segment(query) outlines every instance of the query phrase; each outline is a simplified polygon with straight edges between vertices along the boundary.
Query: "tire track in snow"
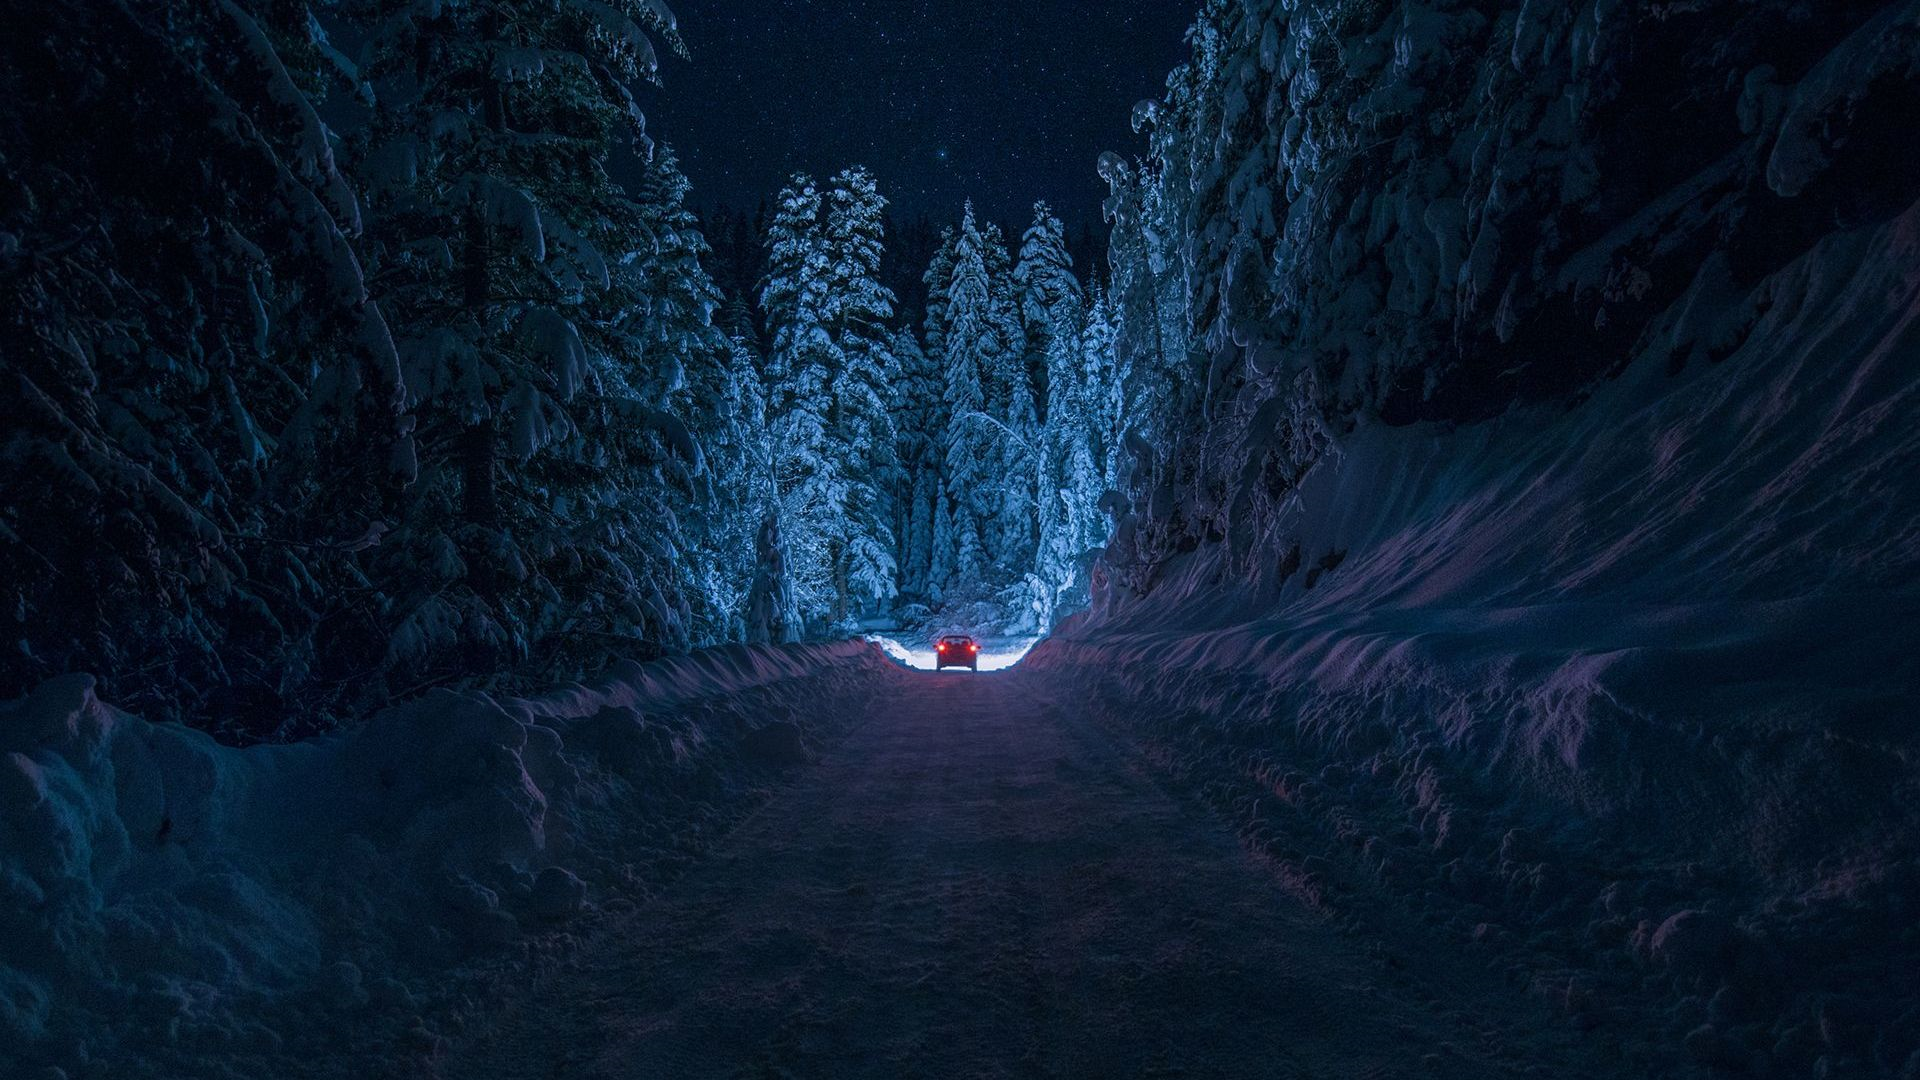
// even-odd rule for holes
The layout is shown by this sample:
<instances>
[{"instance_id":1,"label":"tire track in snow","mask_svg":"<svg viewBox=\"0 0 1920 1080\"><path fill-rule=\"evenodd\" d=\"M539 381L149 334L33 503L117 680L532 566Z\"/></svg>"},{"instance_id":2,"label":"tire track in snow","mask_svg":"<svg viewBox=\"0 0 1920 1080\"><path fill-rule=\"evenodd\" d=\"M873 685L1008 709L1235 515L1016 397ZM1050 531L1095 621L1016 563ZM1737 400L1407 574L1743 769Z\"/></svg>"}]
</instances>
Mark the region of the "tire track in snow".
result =
<instances>
[{"instance_id":1,"label":"tire track in snow","mask_svg":"<svg viewBox=\"0 0 1920 1080\"><path fill-rule=\"evenodd\" d=\"M1465 1017L1523 1007L1519 999L1422 1005L1382 986L1378 963L1263 875L1226 824L1161 788L1152 770L1090 717L1086 706L1030 673L980 677L887 670L872 712L736 831L721 850L648 905L589 940L581 969L537 987L453 1054L441 1075L460 1078L865 1077L1497 1077L1523 1074L1508 1055L1494 1056Z\"/></svg>"}]
</instances>

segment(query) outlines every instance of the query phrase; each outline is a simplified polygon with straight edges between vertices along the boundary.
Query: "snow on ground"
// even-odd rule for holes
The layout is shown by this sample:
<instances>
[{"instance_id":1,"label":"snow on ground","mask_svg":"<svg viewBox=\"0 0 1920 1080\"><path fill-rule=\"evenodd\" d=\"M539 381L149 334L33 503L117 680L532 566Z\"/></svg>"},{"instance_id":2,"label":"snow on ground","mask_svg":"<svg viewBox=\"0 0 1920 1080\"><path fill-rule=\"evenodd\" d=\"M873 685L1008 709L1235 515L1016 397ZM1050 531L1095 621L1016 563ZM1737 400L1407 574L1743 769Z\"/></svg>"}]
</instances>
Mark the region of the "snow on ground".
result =
<instances>
[{"instance_id":1,"label":"snow on ground","mask_svg":"<svg viewBox=\"0 0 1920 1080\"><path fill-rule=\"evenodd\" d=\"M1468 428L1360 428L1305 484L1279 535L1251 548L1208 547L1164 565L1146 597L1100 596L1098 610L1058 630L1022 667L1083 689L1110 720L1217 807L1305 893L1358 913L1380 896L1379 923L1441 926L1656 1076L1691 1064L1764 1076L1919 1076L1920 1064L1920 760L1912 709L1920 684L1920 321L1920 207L1885 227L1835 236L1737 302L1679 308L1648 337L1656 348L1737 320L1744 345L1717 365L1696 363L1676 374L1650 356L1573 408L1536 408ZM1301 821L1319 825L1320 845L1295 840Z\"/></svg>"},{"instance_id":2,"label":"snow on ground","mask_svg":"<svg viewBox=\"0 0 1920 1080\"><path fill-rule=\"evenodd\" d=\"M522 981L503 1009L451 1047L438 1075L461 1080L653 1080L984 1078L1294 1080L1309 1077L1393 1080L1518 1080L1522 1077L1646 1079L1592 1047L1495 973L1463 968L1463 947L1433 940L1389 949L1289 897L1236 842L1232 828L1170 792L1089 710L1080 689L1022 668L991 678L934 678L888 664L862 716L708 859L644 908L599 927L574 964L546 979Z\"/></svg>"},{"instance_id":3,"label":"snow on ground","mask_svg":"<svg viewBox=\"0 0 1920 1080\"><path fill-rule=\"evenodd\" d=\"M809 756L808 741L830 726L887 665L863 642L785 649L731 648L649 665L623 664L598 681L523 700L441 690L378 715L358 730L298 745L228 749L185 727L151 724L99 702L86 676L56 679L0 709L0 1077L108 1077L411 1076L499 977L522 978L568 948L570 927L643 899L753 807L779 769Z\"/></svg>"},{"instance_id":4,"label":"snow on ground","mask_svg":"<svg viewBox=\"0 0 1920 1080\"><path fill-rule=\"evenodd\" d=\"M885 654L904 665L920 670L936 671L938 659L933 641L903 634L891 635L875 633L867 635L867 640L878 646ZM1003 671L1017 666L1039 641L1038 637L990 637L975 638L981 646L979 669L982 673ZM950 674L959 669L948 668Z\"/></svg>"},{"instance_id":5,"label":"snow on ground","mask_svg":"<svg viewBox=\"0 0 1920 1080\"><path fill-rule=\"evenodd\" d=\"M1002 680L906 680L932 690L1033 680L1137 742L1174 785L1219 811L1292 894L1377 938L1388 961L1444 934L1557 1009L1610 1057L1649 1077L1715 1069L1778 1077L1920 1076L1920 757L1911 705L1920 689L1920 433L1914 357L1920 354L1920 209L1883 228L1837 236L1730 307L1679 310L1653 337L1685 341L1737 316L1746 343L1717 365L1639 362L1573 409L1534 409L1458 430L1362 428L1304 486L1278 546L1205 547L1164 566L1147 597L1102 596ZM867 696L900 688L899 672L864 642L790 650L738 649L614 672L600 682L526 700L437 692L325 741L241 751L112 710L77 676L53 681L0 711L0 1076L222 1077L364 1075L413 1075L501 979L525 980L565 959L572 935L654 891L740 819L782 764L807 759L809 736L864 714Z\"/></svg>"}]
</instances>

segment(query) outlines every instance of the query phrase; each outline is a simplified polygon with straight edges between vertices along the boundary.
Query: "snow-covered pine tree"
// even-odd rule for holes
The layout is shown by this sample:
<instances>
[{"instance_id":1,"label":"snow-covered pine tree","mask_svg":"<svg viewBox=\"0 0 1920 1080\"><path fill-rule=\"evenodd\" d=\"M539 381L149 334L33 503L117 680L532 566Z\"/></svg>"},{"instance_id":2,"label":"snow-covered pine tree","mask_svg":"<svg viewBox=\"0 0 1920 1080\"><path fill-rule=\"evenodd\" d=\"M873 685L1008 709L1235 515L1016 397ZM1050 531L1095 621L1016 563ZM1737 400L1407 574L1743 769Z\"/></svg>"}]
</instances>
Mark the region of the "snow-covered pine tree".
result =
<instances>
[{"instance_id":1,"label":"snow-covered pine tree","mask_svg":"<svg viewBox=\"0 0 1920 1080\"><path fill-rule=\"evenodd\" d=\"M929 598L935 521L940 492L945 429L942 373L920 346L911 328L900 328L893 337L893 352L901 372L894 414L899 460L905 473L895 518L901 545L901 593L914 597Z\"/></svg>"},{"instance_id":2,"label":"snow-covered pine tree","mask_svg":"<svg viewBox=\"0 0 1920 1080\"><path fill-rule=\"evenodd\" d=\"M957 544L960 531L956 529L952 502L944 490L944 477L942 477L943 491L936 496L926 595L931 602L939 602L945 599L948 591L956 585L958 556Z\"/></svg>"},{"instance_id":3,"label":"snow-covered pine tree","mask_svg":"<svg viewBox=\"0 0 1920 1080\"><path fill-rule=\"evenodd\" d=\"M796 174L779 194L765 230L766 268L759 286L759 303L773 346L767 358L766 384L770 409L777 415L788 407L785 364L792 360L792 347L799 335L797 325L805 309L816 323L824 306L825 258L821 234L824 201L811 177Z\"/></svg>"},{"instance_id":4,"label":"snow-covered pine tree","mask_svg":"<svg viewBox=\"0 0 1920 1080\"><path fill-rule=\"evenodd\" d=\"M895 296L879 280L884 257L886 204L870 171L856 166L831 179L824 239L828 275L823 322L842 362L828 384L833 401L830 436L845 482L843 512L846 521L844 545L836 558L834 616L838 621L872 611L898 595L898 535L895 530L895 509L905 477L898 458L893 412L901 374L888 324L894 313Z\"/></svg>"},{"instance_id":5,"label":"snow-covered pine tree","mask_svg":"<svg viewBox=\"0 0 1920 1080\"><path fill-rule=\"evenodd\" d=\"M682 49L674 17L656 0L623 0L547 10L505 0L428 7L389 0L341 0L336 11L367 39L369 85L387 88L360 143L362 172L375 187L369 218L379 237L372 255L396 323L406 327L401 355L427 455L385 568L401 586L387 663L429 674L538 657L556 630L593 629L550 574L576 578L591 547L566 542L554 532L556 505L606 507L606 482L620 485L635 504L664 499L664 474L699 470L699 452L666 406L678 383L677 362L615 339L626 316L651 290L642 267L610 264L602 252L643 250L672 239L645 233L654 226L610 179L605 167L616 140L631 141L645 158L653 147L625 83L657 73L652 35ZM584 616L665 647L686 641L686 596L658 560L677 556L670 514L658 526L604 536L626 567L647 566L631 592ZM612 411L646 435L648 445L607 446L581 430L582 406L600 411L601 431L613 432ZM579 462L570 483L538 472L567 473L565 461ZM533 467L533 458L550 450L557 458ZM680 460L661 463L663 446Z\"/></svg>"},{"instance_id":6,"label":"snow-covered pine tree","mask_svg":"<svg viewBox=\"0 0 1920 1080\"><path fill-rule=\"evenodd\" d=\"M1041 532L1038 574L1052 589L1053 610L1071 609L1085 603L1085 575L1091 553L1104 544L1107 530L1098 506L1107 486L1099 462L1107 387L1097 381L1104 375L1097 365L1087 364L1093 337L1088 316L1076 295L1070 293L1057 302L1049 318L1049 416L1041 481Z\"/></svg>"},{"instance_id":7,"label":"snow-covered pine tree","mask_svg":"<svg viewBox=\"0 0 1920 1080\"><path fill-rule=\"evenodd\" d=\"M1100 165L1113 190L1106 209L1112 224L1109 254L1112 278L1107 297L1113 317L1115 366L1125 374L1118 413L1122 427L1108 448L1107 472L1123 480L1121 487L1139 506L1169 499L1178 471L1196 455L1183 455L1177 442L1195 430L1182 422L1189 409L1183 394L1194 380L1181 378L1188 362L1187 294L1178 271L1180 254L1171 249L1182 210L1169 204L1166 190L1116 155L1107 155ZM1144 566L1160 558L1173 540L1150 531L1133 533ZM1132 558L1124 551L1115 563Z\"/></svg>"},{"instance_id":8,"label":"snow-covered pine tree","mask_svg":"<svg viewBox=\"0 0 1920 1080\"><path fill-rule=\"evenodd\" d=\"M237 740L298 733L303 721L356 710L380 688L337 679L334 662L362 646L367 589L357 562L385 524L387 503L408 477L414 449L400 414L399 370L381 307L371 299L356 248L363 218L316 102L357 75L301 8L240 3L13 5L0 46L0 373L9 424L0 468L0 599L18 622L0 664L0 688L9 693L66 670L96 671L113 702L153 718L188 719Z\"/></svg>"},{"instance_id":9,"label":"snow-covered pine tree","mask_svg":"<svg viewBox=\"0 0 1920 1080\"><path fill-rule=\"evenodd\" d=\"M941 230L939 242L922 277L927 291L921 375L916 381L908 367L907 405L909 421L919 424L910 441L921 453L903 458L912 472L917 512L926 512L925 561L920 562L918 540L911 548L908 591L937 603L952 578L951 509L944 502L947 445L951 415L947 408L945 362L948 315L958 232L949 225Z\"/></svg>"},{"instance_id":10,"label":"snow-covered pine tree","mask_svg":"<svg viewBox=\"0 0 1920 1080\"><path fill-rule=\"evenodd\" d=\"M929 263L924 276L927 292L926 313L924 323L924 350L936 367L944 354L947 323L947 311L953 278L957 238L956 230L948 226L942 230L940 243Z\"/></svg>"},{"instance_id":11,"label":"snow-covered pine tree","mask_svg":"<svg viewBox=\"0 0 1920 1080\"><path fill-rule=\"evenodd\" d=\"M1052 325L1055 305L1068 298L1080 301L1083 290L1074 272L1072 259L1067 247L1064 225L1045 202L1035 204L1033 223L1024 235L1014 280L1021 298L1023 319L1030 332L1045 333Z\"/></svg>"},{"instance_id":12,"label":"snow-covered pine tree","mask_svg":"<svg viewBox=\"0 0 1920 1080\"><path fill-rule=\"evenodd\" d=\"M1050 371L1048 354L1055 306L1069 297L1083 304L1081 286L1073 271L1073 262L1066 243L1064 226L1044 201L1034 205L1034 221L1024 235L1019 259L1014 270L1014 284L1018 293L1025 344L1025 357L1041 408L1040 422L1047 422L1046 407L1053 398L1046 381Z\"/></svg>"},{"instance_id":13,"label":"snow-covered pine tree","mask_svg":"<svg viewBox=\"0 0 1920 1080\"><path fill-rule=\"evenodd\" d=\"M547 522L528 534L562 560L547 574L559 596L560 620L553 630L590 665L608 641L651 640L672 648L724 639L732 621L731 598L707 593L706 533L725 527L712 516L717 507L716 475L707 464L701 433L726 438L711 419L731 389L729 343L711 323L722 298L702 265L709 251L685 202L689 186L669 148L642 162L629 200L618 200L607 220L587 235L588 242L615 252L602 316L581 327L593 372L572 411L578 435L531 459L521 468L548 494ZM705 421L696 432L686 421Z\"/></svg>"},{"instance_id":14,"label":"snow-covered pine tree","mask_svg":"<svg viewBox=\"0 0 1920 1080\"><path fill-rule=\"evenodd\" d=\"M747 341L730 337L717 393L702 393L699 369L690 373L689 416L709 463L706 501L694 509L693 550L701 586L696 593L696 643L707 644L748 639L752 586L764 568L757 562L759 528L775 505L771 474L772 445L766 424L766 407L758 360Z\"/></svg>"},{"instance_id":15,"label":"snow-covered pine tree","mask_svg":"<svg viewBox=\"0 0 1920 1080\"><path fill-rule=\"evenodd\" d=\"M757 287L762 276L766 255L760 232L761 221L757 215L721 207L704 219L702 230L715 254L707 263L725 299L715 321L729 338L740 338L758 355L765 350L756 303Z\"/></svg>"},{"instance_id":16,"label":"snow-covered pine tree","mask_svg":"<svg viewBox=\"0 0 1920 1080\"><path fill-rule=\"evenodd\" d=\"M1082 384L1086 392L1095 456L1103 486L1109 490L1119 490L1125 482L1121 472L1123 444L1128 422L1127 403L1128 371L1121 363L1116 346L1118 331L1118 315L1106 290L1095 288L1081 335Z\"/></svg>"},{"instance_id":17,"label":"snow-covered pine tree","mask_svg":"<svg viewBox=\"0 0 1920 1080\"><path fill-rule=\"evenodd\" d=\"M757 644L799 642L803 633L803 623L786 564L786 554L777 513L769 513L761 522L756 532L756 571L750 590L746 620L747 626L746 641Z\"/></svg>"},{"instance_id":18,"label":"snow-covered pine tree","mask_svg":"<svg viewBox=\"0 0 1920 1080\"><path fill-rule=\"evenodd\" d=\"M1038 546L1035 571L1059 593L1071 578L1075 555L1075 538L1072 522L1073 485L1069 473L1073 444L1088 434L1084 409L1086 398L1081 385L1082 359L1082 316L1077 304L1069 298L1062 298L1048 314L1048 385L1047 417L1037 483Z\"/></svg>"},{"instance_id":19,"label":"snow-covered pine tree","mask_svg":"<svg viewBox=\"0 0 1920 1080\"><path fill-rule=\"evenodd\" d=\"M1081 352L1084 309L1081 285L1075 277L1062 223L1044 202L1035 204L1033 221L1024 236L1014 279L1020 296L1027 371L1038 391L1040 452L1035 466L1036 574L1049 592L1045 606L1051 620L1066 606L1077 606L1073 593L1086 544L1079 516L1087 497L1083 463L1076 454L1076 444L1085 442L1087 422Z\"/></svg>"},{"instance_id":20,"label":"snow-covered pine tree","mask_svg":"<svg viewBox=\"0 0 1920 1080\"><path fill-rule=\"evenodd\" d=\"M603 558L621 558L618 566L589 571L616 582L611 600L651 591L683 597L687 608L686 643L704 645L738 639L753 555L753 529L766 508L752 490L758 474L746 470L756 439L764 439L763 421L746 418L764 412L757 373L745 344L725 337L711 318L725 301L704 267L711 253L686 202L689 186L670 147L662 146L652 161L642 162L633 190L639 217L633 230L645 243L615 260L613 278L619 313L609 324L587 328L587 342L610 368L596 386L629 388L615 409L591 414L603 427L582 432L602 448L631 443L654 463L656 471L628 489L609 488L603 493L629 543L610 546L615 554L590 553L581 561L590 568ZM665 400L691 429L684 437L675 431L675 421L647 404ZM689 469L684 453L698 453L706 468ZM659 552L642 560L622 554ZM575 602L576 618L591 610Z\"/></svg>"},{"instance_id":21,"label":"snow-covered pine tree","mask_svg":"<svg viewBox=\"0 0 1920 1080\"><path fill-rule=\"evenodd\" d=\"M944 590L987 585L991 559L985 539L1000 510L1004 437L986 411L985 371L1003 349L994 320L994 297L987 264L987 245L969 202L954 244L953 270L944 308L945 331L941 364L944 377L944 404L947 417L943 484L945 529L935 528L935 561L948 561L949 573L937 577L934 584Z\"/></svg>"},{"instance_id":22,"label":"snow-covered pine tree","mask_svg":"<svg viewBox=\"0 0 1920 1080\"><path fill-rule=\"evenodd\" d=\"M981 364L986 386L986 412L994 422L993 458L995 475L1001 478L996 491L996 505L983 523L989 558L1001 580L1013 580L1033 566L1037 529L1035 490L1037 482L1039 428L1038 409L1013 262L998 223L989 223L982 229L983 259L988 275L990 299L988 320L991 330Z\"/></svg>"},{"instance_id":23,"label":"snow-covered pine tree","mask_svg":"<svg viewBox=\"0 0 1920 1080\"><path fill-rule=\"evenodd\" d=\"M826 324L832 272L825 232L825 201L812 179L798 174L780 194L768 230L769 263L761 294L762 309L774 342L767 369L769 427L774 443L772 470L786 572L800 619L812 624L838 615L837 573L850 531L844 510L848 498L842 460L833 443L832 383L845 361Z\"/></svg>"},{"instance_id":24,"label":"snow-covered pine tree","mask_svg":"<svg viewBox=\"0 0 1920 1080\"><path fill-rule=\"evenodd\" d=\"M981 242L981 255L988 283L989 297L986 320L991 332L983 362L985 409L998 420L1006 418L1009 397L1015 385L1011 372L1023 353L1024 331L1020 324L1019 299L1013 280L1014 265L1003 230L998 222L979 223L977 229Z\"/></svg>"}]
</instances>

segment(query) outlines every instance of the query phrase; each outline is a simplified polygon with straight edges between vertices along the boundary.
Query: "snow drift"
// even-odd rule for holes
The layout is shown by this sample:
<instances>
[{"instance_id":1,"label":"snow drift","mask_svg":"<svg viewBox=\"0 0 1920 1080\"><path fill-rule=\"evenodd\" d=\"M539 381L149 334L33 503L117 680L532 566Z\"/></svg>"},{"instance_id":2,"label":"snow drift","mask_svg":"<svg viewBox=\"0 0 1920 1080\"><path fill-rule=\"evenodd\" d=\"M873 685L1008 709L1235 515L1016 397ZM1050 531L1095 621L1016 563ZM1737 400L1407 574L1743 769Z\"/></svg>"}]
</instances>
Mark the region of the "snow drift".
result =
<instances>
[{"instance_id":1,"label":"snow drift","mask_svg":"<svg viewBox=\"0 0 1920 1080\"><path fill-rule=\"evenodd\" d=\"M290 1075L301 1048L330 1050L324 1060L343 1061L339 1040L366 1040L397 1069L435 1047L434 1016L466 990L459 979L408 977L507 956L536 968L542 934L600 903L627 903L704 845L746 803L757 771L802 759L820 724L794 709L811 695L846 696L848 679L885 661L862 642L792 649L730 648L648 665L622 664L598 681L523 700L438 690L347 733L295 745L230 749L185 726L146 723L98 700L90 676L63 676L0 708L0 1076L18 1076L37 1066L87 1076Z\"/></svg>"},{"instance_id":2,"label":"snow drift","mask_svg":"<svg viewBox=\"0 0 1920 1080\"><path fill-rule=\"evenodd\" d=\"M1170 771L1220 808L1302 896L1377 928L1435 922L1538 990L1645 1076L1713 1069L1767 1076L1920 1076L1920 767L1911 704L1920 685L1920 205L1912 171L1895 163L1912 117L1920 22L1912 3L1291 3L1209 4L1191 36L1195 57L1136 118L1153 132L1148 161L1109 160L1115 282L1131 396L1160 401L1160 421L1131 440L1132 485L1109 499L1118 523L1088 613L1035 650L1027 665L1085 685Z\"/></svg>"},{"instance_id":3,"label":"snow drift","mask_svg":"<svg viewBox=\"0 0 1920 1080\"><path fill-rule=\"evenodd\" d=\"M1175 762L1262 843L1273 814L1318 821L1333 852L1270 851L1318 896L1381 894L1451 928L1659 1075L1685 1061L1765 1075L1915 1075L1920 1055L1920 757L1911 710L1920 685L1920 424L1920 205L1881 226L1836 234L1749 290L1676 305L1656 322L1638 359L1579 403L1524 407L1481 425L1363 425L1331 445L1257 544L1206 543L1104 584L1097 609L1040 646L1027 663L1066 679L1114 669L1118 682L1089 688ZM1661 350L1734 323L1738 344L1722 361L1670 370ZM1722 287L1712 263L1700 268L1690 299Z\"/></svg>"}]
</instances>

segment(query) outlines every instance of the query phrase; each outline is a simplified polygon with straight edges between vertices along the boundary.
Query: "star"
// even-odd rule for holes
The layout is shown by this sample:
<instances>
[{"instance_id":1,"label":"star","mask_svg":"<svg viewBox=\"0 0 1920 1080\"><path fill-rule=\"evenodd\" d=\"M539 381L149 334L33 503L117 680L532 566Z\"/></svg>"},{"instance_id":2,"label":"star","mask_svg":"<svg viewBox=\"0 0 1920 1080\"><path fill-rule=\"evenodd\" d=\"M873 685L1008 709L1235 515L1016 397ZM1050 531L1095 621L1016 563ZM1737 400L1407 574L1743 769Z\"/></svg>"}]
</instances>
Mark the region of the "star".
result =
<instances>
[{"instance_id":1,"label":"star","mask_svg":"<svg viewBox=\"0 0 1920 1080\"><path fill-rule=\"evenodd\" d=\"M984 216L1023 230L1036 200L1046 200L1075 228L1101 223L1106 188L1093 167L1102 151L1137 152L1142 148L1129 123L1135 102L1164 91L1166 74L1189 55L1183 36L1198 0L1112 0L1092 19L1083 0L1023 0L1018 5L981 4L976 0L774 0L751 6L734 0L672 0L694 52L692 63L663 64L664 87L644 100L656 137L681 151L698 208L754 208L799 171L821 178L854 164L870 167L899 217L954 221L969 198Z\"/></svg>"}]
</instances>

